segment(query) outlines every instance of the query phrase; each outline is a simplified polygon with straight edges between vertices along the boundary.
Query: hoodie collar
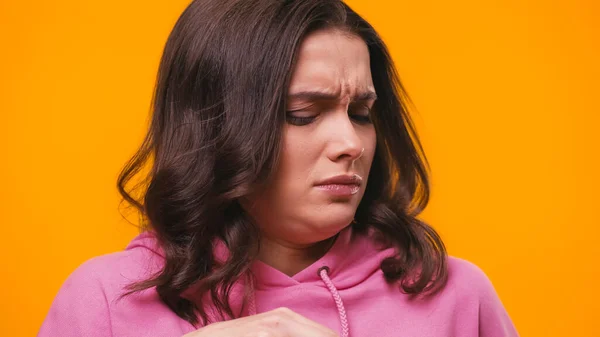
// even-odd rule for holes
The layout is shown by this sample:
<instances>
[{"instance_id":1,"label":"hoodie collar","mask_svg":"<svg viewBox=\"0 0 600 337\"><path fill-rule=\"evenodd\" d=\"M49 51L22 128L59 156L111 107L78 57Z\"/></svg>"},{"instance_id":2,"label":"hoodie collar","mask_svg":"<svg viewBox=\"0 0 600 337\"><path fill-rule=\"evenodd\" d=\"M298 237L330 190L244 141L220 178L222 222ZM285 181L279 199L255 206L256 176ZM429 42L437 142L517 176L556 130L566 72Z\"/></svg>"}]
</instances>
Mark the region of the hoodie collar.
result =
<instances>
[{"instance_id":1,"label":"hoodie collar","mask_svg":"<svg viewBox=\"0 0 600 337\"><path fill-rule=\"evenodd\" d=\"M320 286L324 286L321 278L318 273L321 268L327 267L329 276L338 289L350 288L360 283L378 270L383 259L394 254L394 250L377 244L371 232L364 234L357 233L350 225L342 230L334 243L324 256L293 276L289 276L270 266L261 261L254 261L251 269L256 279L256 289L267 289L291 287L303 284L316 284Z\"/></svg>"}]
</instances>

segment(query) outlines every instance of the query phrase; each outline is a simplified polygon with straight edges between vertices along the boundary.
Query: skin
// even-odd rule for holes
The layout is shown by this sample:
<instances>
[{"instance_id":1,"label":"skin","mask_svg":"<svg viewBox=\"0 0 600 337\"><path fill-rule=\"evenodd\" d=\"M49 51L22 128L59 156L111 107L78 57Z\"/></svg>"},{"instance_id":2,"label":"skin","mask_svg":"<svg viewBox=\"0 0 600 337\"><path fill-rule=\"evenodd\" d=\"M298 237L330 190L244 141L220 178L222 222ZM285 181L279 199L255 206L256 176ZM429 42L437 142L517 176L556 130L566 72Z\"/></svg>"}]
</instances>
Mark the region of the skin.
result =
<instances>
[{"instance_id":1,"label":"skin","mask_svg":"<svg viewBox=\"0 0 600 337\"><path fill-rule=\"evenodd\" d=\"M279 308L274 310L255 315L212 324L198 330L185 335L182 337L230 337L234 336L245 337L304 337L308 336L315 337L335 337L339 334L326 327L308 319L294 312L287 308Z\"/></svg>"},{"instance_id":2,"label":"skin","mask_svg":"<svg viewBox=\"0 0 600 337\"><path fill-rule=\"evenodd\" d=\"M332 242L328 240L351 223L364 192L376 145L376 133L373 125L366 119L374 103L375 92L370 69L370 58L366 44L361 38L338 30L321 30L308 35L301 45L288 92L287 122L283 132L283 145L279 166L272 180L255 194L244 200L243 206L259 226L262 234L260 260L291 276L310 265L324 254ZM359 192L347 199L333 196L314 186L321 181L342 174L359 174L363 179ZM325 99L303 94L308 91L325 94L332 97ZM359 102L355 100L363 96Z\"/></svg>"},{"instance_id":3,"label":"skin","mask_svg":"<svg viewBox=\"0 0 600 337\"><path fill-rule=\"evenodd\" d=\"M370 59L366 44L359 37L337 30L321 30L308 35L301 45L288 93L287 122L283 132L283 145L279 166L273 178L253 195L241 200L242 206L260 227L262 238L259 259L286 274L291 276L302 270L324 255L331 245L333 237L351 223L364 193L376 146L376 135L374 127L367 119L376 98L370 70ZM246 336L250 337L269 336L313 336L317 337L338 336L335 332L288 309L281 309L210 325L185 336L194 337ZM358 192L349 196L335 196L318 187L319 182L335 176L358 174L363 180ZM331 97L312 97L315 95L297 94L308 91L317 92Z\"/></svg>"}]
</instances>

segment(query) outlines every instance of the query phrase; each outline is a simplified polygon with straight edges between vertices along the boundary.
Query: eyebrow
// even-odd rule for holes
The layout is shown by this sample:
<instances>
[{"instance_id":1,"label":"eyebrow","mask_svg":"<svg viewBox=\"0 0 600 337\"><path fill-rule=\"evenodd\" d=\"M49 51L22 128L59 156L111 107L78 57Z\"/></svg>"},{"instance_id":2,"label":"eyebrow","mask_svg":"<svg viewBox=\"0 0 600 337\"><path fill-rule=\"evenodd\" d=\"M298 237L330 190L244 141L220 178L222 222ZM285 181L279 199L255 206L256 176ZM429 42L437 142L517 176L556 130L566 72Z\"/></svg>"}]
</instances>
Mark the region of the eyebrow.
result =
<instances>
[{"instance_id":1,"label":"eyebrow","mask_svg":"<svg viewBox=\"0 0 600 337\"><path fill-rule=\"evenodd\" d=\"M297 99L310 100L335 100L339 99L339 95L321 91L312 91L302 91L294 93L288 95L289 100ZM358 93L352 97L352 101L357 101L376 100L378 95L373 91L370 90L368 91Z\"/></svg>"}]
</instances>

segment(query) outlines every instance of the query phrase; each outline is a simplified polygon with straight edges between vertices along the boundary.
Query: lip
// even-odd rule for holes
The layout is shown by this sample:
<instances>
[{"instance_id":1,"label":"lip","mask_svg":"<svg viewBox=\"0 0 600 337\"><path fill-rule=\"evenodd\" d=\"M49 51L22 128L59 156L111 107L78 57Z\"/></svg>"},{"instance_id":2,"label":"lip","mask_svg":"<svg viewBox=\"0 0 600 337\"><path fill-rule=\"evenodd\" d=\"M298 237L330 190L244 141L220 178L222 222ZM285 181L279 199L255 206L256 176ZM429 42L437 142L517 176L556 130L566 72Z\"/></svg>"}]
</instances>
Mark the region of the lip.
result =
<instances>
[{"instance_id":1,"label":"lip","mask_svg":"<svg viewBox=\"0 0 600 337\"><path fill-rule=\"evenodd\" d=\"M328 178L317 183L316 186L331 185L356 185L360 186L363 180L361 176L357 174L343 174L345 175L340 175Z\"/></svg>"},{"instance_id":2,"label":"lip","mask_svg":"<svg viewBox=\"0 0 600 337\"><path fill-rule=\"evenodd\" d=\"M319 182L315 185L319 190L323 191L332 196L339 197L350 197L358 193L362 184L362 177L356 174L352 174L348 175L340 175L328 178Z\"/></svg>"}]
</instances>

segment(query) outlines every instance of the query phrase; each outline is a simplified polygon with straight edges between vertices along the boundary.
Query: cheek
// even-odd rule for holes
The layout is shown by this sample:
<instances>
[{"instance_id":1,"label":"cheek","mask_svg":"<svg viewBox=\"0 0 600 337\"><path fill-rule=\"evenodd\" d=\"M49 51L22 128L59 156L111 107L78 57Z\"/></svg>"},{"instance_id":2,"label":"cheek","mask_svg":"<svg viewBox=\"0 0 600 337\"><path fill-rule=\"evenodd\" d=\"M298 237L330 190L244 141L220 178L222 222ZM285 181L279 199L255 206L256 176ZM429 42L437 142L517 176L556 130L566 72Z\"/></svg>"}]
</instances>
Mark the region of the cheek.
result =
<instances>
[{"instance_id":1,"label":"cheek","mask_svg":"<svg viewBox=\"0 0 600 337\"><path fill-rule=\"evenodd\" d=\"M285 130L283 134L282 159L284 156L288 156L290 161L291 160L295 161L302 160L305 156L312 157L317 149L318 145L318 141L316 141L320 133L306 127L292 127L288 126Z\"/></svg>"},{"instance_id":2,"label":"cheek","mask_svg":"<svg viewBox=\"0 0 600 337\"><path fill-rule=\"evenodd\" d=\"M372 126L369 127L364 129L361 133L361 139L363 143L363 145L365 149L365 157L369 158L371 160L373 157L375 152L377 141L377 139L375 130L376 129Z\"/></svg>"},{"instance_id":3,"label":"cheek","mask_svg":"<svg viewBox=\"0 0 600 337\"><path fill-rule=\"evenodd\" d=\"M289 188L299 183L304 183L310 173L315 161L315 153L318 157L318 150L311 138L305 131L298 128L290 128L284 131L279 164L277 171L277 177L278 185L282 188Z\"/></svg>"}]
</instances>

